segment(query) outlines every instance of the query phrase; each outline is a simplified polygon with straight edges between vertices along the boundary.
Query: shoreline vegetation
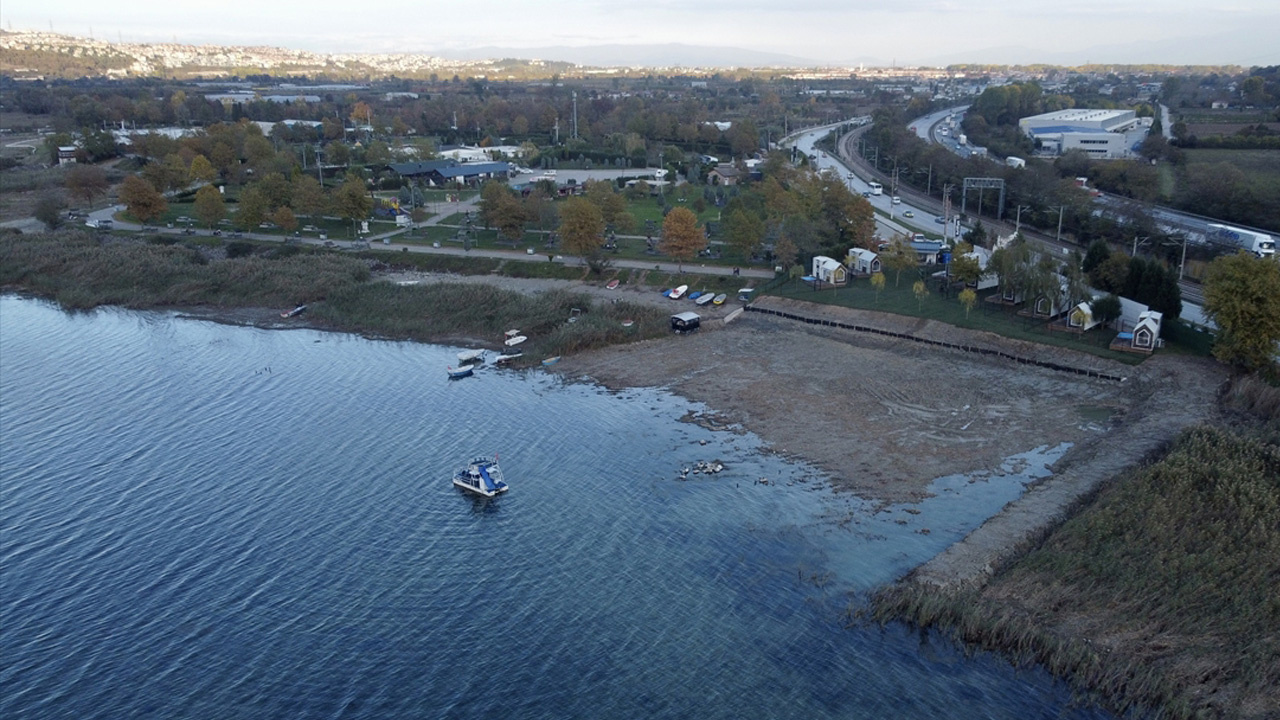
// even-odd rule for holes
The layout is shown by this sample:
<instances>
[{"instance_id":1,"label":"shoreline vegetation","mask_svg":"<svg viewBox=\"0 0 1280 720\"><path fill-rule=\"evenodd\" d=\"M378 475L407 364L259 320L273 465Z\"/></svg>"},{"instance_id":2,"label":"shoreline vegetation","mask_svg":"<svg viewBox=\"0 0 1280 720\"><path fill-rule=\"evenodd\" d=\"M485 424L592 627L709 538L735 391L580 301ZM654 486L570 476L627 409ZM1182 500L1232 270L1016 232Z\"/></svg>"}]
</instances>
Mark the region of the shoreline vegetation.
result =
<instances>
[{"instance_id":1,"label":"shoreline vegetation","mask_svg":"<svg viewBox=\"0 0 1280 720\"><path fill-rule=\"evenodd\" d=\"M1280 686L1280 602L1274 595L1280 577L1280 389L1247 378L1234 383L1224 399L1241 430L1191 429L1148 467L1135 466L1150 448L1167 448L1179 428L1212 420L1220 370L1200 358L1157 357L1127 370L1124 384L1020 367L876 336L858 336L830 327L803 327L766 316L669 343L669 305L654 301L663 278L622 270L643 294L602 294L586 283L521 293L516 278L587 279L585 268L415 255L387 260L412 273L445 272L455 277L444 282L387 281L390 265L370 257L295 246L122 241L65 232L39 235L0 234L0 287L51 299L71 310L113 305L137 309L179 309L205 317L268 327L309 327L396 339L497 346L504 330L519 328L531 338L524 346L526 367L546 356L566 355L561 372L588 374L609 386L664 385L761 434L780 452L814 460L841 487L885 501L908 501L934 476L984 467L1010 448L1049 441L1078 443L1060 465L1096 478L1062 518L1036 520L1039 531L1031 538L996 536L984 580L943 585L908 578L876 594L870 617L939 629L972 646L1001 651L1016 662L1038 662L1118 711L1149 706L1169 717L1269 717L1280 713L1274 687ZM808 311L942 340L973 333L941 323L843 308ZM309 304L301 322L279 320L279 310ZM839 445L864 448L859 465ZM1070 351L1038 345L1049 359ZM487 282L464 282L463 275L488 275ZM1109 361L1091 356L1087 362L1105 370ZM800 300L770 298L778 308Z\"/></svg>"},{"instance_id":2,"label":"shoreline vegetation","mask_svg":"<svg viewBox=\"0 0 1280 720\"><path fill-rule=\"evenodd\" d=\"M1227 717L1274 718L1280 713L1280 550L1280 433L1273 420L1280 395L1275 388L1245 388L1245 394L1266 396L1273 422L1269 431L1231 430L1202 426L1186 431L1159 462L1121 474L1023 556L1010 562L982 587L937 588L912 576L875 594L869 614L878 621L905 620L919 627L936 629L968 645L1005 654L1015 663L1038 663L1071 682L1077 690L1122 714L1149 709L1169 718Z\"/></svg>"},{"instance_id":3,"label":"shoreline vegetation","mask_svg":"<svg viewBox=\"0 0 1280 720\"><path fill-rule=\"evenodd\" d=\"M622 300L600 303L583 293L560 289L531 295L489 284L453 283L409 284L375 281L371 267L380 263L359 257L309 248L270 245L259 252L233 257L198 246L128 241L103 243L80 232L56 235L8 235L0 239L0 285L52 299L68 310L114 305L135 309L194 309L201 315L246 308L290 308L307 303L309 307L303 322L287 324L394 339L491 345L508 329L519 328L531 339L522 346L525 356L512 365L533 365L543 357L570 354L603 346L659 336L666 332L667 312L654 306ZM422 268L424 259L439 272L457 272L457 258L413 256L414 268ZM470 262L469 274L494 272L498 261ZM262 317L236 318L262 325ZM260 314L276 326L272 313ZM577 309L576 322L567 322Z\"/></svg>"}]
</instances>

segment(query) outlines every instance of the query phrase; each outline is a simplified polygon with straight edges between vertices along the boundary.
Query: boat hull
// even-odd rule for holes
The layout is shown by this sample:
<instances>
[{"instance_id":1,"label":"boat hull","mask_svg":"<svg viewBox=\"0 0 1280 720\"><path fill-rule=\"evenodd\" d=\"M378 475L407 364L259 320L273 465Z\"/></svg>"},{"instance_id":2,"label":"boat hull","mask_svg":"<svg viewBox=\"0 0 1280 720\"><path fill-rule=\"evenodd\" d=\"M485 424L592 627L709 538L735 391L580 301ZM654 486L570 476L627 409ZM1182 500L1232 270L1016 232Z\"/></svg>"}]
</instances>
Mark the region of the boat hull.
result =
<instances>
[{"instance_id":1,"label":"boat hull","mask_svg":"<svg viewBox=\"0 0 1280 720\"><path fill-rule=\"evenodd\" d=\"M457 487L468 492L485 497L493 497L508 490L508 486L505 482L502 472L497 462L496 458L478 457L454 474L452 482Z\"/></svg>"}]
</instances>

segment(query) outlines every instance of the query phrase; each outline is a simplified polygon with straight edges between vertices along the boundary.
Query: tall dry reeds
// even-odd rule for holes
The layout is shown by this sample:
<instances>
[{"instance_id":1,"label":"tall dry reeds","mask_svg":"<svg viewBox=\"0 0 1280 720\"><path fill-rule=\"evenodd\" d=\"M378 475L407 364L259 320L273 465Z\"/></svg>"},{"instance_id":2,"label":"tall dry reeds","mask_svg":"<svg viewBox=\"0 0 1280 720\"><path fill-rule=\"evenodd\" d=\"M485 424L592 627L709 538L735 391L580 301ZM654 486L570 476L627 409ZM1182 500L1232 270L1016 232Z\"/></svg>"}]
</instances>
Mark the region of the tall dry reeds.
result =
<instances>
[{"instance_id":1,"label":"tall dry reeds","mask_svg":"<svg viewBox=\"0 0 1280 720\"><path fill-rule=\"evenodd\" d=\"M981 590L949 593L908 583L884 590L873 600L874 616L882 620L901 618L922 626L939 628L968 643L1010 654L1017 662L1039 662L1122 712L1135 707L1157 708L1162 717L1271 717L1280 715L1280 591L1280 447L1257 438L1202 426L1183 435L1164 459L1110 485L1095 501L1048 536L1042 545L1002 572Z\"/></svg>"}]
</instances>

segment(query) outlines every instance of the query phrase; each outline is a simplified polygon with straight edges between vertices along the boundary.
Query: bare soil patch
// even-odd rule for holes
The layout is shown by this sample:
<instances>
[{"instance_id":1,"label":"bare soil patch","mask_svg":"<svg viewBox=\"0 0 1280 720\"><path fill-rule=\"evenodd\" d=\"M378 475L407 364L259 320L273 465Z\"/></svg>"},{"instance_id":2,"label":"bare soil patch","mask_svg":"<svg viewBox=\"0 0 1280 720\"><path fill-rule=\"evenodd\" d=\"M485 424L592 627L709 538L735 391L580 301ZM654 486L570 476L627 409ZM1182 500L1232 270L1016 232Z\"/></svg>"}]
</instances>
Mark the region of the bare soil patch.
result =
<instances>
[{"instance_id":1,"label":"bare soil patch","mask_svg":"<svg viewBox=\"0 0 1280 720\"><path fill-rule=\"evenodd\" d=\"M748 312L726 328L719 322L704 323L704 331L688 336L610 348L562 360L559 372L587 375L611 387L662 386L707 406L762 437L776 451L806 459L829 473L836 485L873 499L894 503L922 496L931 480L947 474L996 469L1004 457L1041 446L1070 442L1081 448L1097 443L1149 398L1153 386L1141 369L1060 349L1012 341L933 322L857 310L794 303L807 314L836 314L846 321L953 342L998 347L1021 356L1086 367L1130 378L1121 384L891 338L807 325ZM782 307L794 302L768 297L760 302Z\"/></svg>"}]
</instances>

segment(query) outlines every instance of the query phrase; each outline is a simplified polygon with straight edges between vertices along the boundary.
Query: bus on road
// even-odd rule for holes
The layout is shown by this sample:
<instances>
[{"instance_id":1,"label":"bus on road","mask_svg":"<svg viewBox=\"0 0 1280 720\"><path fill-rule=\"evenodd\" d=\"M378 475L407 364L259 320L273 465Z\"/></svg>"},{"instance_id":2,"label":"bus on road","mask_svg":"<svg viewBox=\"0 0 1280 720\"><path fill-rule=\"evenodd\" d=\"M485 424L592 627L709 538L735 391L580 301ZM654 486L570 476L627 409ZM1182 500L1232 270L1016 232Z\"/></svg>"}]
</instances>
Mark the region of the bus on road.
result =
<instances>
[{"instance_id":1,"label":"bus on road","mask_svg":"<svg viewBox=\"0 0 1280 720\"><path fill-rule=\"evenodd\" d=\"M875 196L879 196L883 194L883 189L881 184L873 181L868 183L871 194Z\"/></svg>"}]
</instances>

